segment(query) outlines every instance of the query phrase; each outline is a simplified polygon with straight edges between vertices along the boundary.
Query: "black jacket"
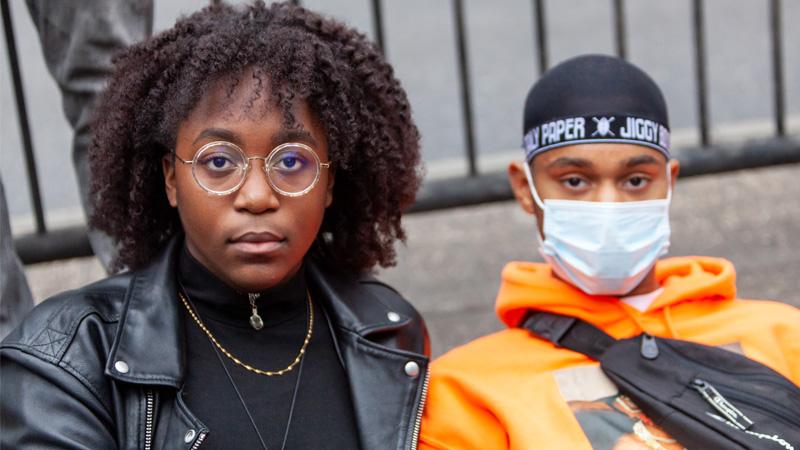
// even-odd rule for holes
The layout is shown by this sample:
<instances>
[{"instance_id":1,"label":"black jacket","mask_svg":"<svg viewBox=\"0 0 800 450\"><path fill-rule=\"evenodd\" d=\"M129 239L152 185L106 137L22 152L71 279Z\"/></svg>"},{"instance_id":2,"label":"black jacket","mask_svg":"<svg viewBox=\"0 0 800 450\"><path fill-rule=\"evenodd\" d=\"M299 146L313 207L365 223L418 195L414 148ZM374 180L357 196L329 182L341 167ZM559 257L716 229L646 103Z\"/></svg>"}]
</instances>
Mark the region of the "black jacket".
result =
<instances>
[{"instance_id":1,"label":"black jacket","mask_svg":"<svg viewBox=\"0 0 800 450\"><path fill-rule=\"evenodd\" d=\"M118 275L74 291L63 293L40 304L0 346L0 409L2 420L1 448L138 449L199 449L209 430L186 408L180 393L185 368L184 315L180 314L175 277L175 263L181 240L173 239L161 256L144 269ZM412 306L390 287L373 279L347 279L329 274L310 263L308 277L326 313L339 356L347 371L361 446L365 449L416 449L420 420L427 389L428 343L424 322Z\"/></svg>"}]
</instances>

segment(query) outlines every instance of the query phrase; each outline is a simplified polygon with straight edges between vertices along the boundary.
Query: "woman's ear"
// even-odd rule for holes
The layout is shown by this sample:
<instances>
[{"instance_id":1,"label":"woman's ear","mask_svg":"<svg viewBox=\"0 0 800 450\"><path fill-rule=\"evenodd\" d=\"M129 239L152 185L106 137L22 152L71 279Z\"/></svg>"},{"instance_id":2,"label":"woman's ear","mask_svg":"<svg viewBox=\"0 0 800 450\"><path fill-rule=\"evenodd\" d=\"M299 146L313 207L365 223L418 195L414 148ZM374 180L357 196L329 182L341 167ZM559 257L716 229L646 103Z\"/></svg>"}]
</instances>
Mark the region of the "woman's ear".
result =
<instances>
[{"instance_id":1,"label":"woman's ear","mask_svg":"<svg viewBox=\"0 0 800 450\"><path fill-rule=\"evenodd\" d=\"M524 170L523 162L519 161L512 161L508 167L508 177L511 189L518 203L524 211L530 214L534 214L534 204L531 191Z\"/></svg>"},{"instance_id":2,"label":"woman's ear","mask_svg":"<svg viewBox=\"0 0 800 450\"><path fill-rule=\"evenodd\" d=\"M173 208L177 207L177 192L175 178L175 156L169 153L162 158L162 167L165 183L165 190L169 203Z\"/></svg>"},{"instance_id":3,"label":"woman's ear","mask_svg":"<svg viewBox=\"0 0 800 450\"><path fill-rule=\"evenodd\" d=\"M329 207L333 201L333 187L334 189L336 171L332 166L328 170L328 177L326 191L326 195L325 208Z\"/></svg>"}]
</instances>

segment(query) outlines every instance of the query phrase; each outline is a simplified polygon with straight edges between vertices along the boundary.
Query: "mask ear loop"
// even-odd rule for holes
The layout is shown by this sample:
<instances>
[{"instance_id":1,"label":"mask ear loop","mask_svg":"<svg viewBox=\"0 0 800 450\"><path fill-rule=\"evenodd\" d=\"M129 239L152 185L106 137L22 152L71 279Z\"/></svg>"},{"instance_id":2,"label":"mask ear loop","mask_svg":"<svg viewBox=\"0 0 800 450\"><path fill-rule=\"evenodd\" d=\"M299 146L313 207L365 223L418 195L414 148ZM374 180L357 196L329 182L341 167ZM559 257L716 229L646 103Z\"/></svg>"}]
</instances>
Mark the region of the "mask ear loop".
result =
<instances>
[{"instance_id":1,"label":"mask ear loop","mask_svg":"<svg viewBox=\"0 0 800 450\"><path fill-rule=\"evenodd\" d=\"M524 171L534 200L544 213L545 209L543 202L539 196L534 184L532 174L530 170L530 165L528 162L524 162ZM540 251L543 255L544 241L542 236L541 236L539 230L535 234ZM542 231L542 234L544 231L544 223L540 224L538 220L534 214L534 220L535 220L537 229Z\"/></svg>"},{"instance_id":2,"label":"mask ear loop","mask_svg":"<svg viewBox=\"0 0 800 450\"><path fill-rule=\"evenodd\" d=\"M668 193L666 199L668 203L672 203L671 202L673 187L673 181L671 176L670 163L671 159L667 161L666 168L666 176L668 184Z\"/></svg>"},{"instance_id":3,"label":"mask ear loop","mask_svg":"<svg viewBox=\"0 0 800 450\"><path fill-rule=\"evenodd\" d=\"M527 161L524 164L524 171L534 200L537 205L544 211L544 204L539 196L534 184L532 174L530 169L530 165Z\"/></svg>"}]
</instances>

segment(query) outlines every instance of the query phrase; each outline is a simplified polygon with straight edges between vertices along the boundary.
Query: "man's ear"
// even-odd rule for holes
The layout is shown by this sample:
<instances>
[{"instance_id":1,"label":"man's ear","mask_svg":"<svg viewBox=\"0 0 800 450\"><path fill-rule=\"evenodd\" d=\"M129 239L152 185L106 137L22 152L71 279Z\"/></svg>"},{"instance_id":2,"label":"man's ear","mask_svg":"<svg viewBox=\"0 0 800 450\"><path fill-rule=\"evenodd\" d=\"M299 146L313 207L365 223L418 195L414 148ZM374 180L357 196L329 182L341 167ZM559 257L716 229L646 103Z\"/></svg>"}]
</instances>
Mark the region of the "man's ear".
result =
<instances>
[{"instance_id":1,"label":"man's ear","mask_svg":"<svg viewBox=\"0 0 800 450\"><path fill-rule=\"evenodd\" d=\"M177 198L176 179L175 181L176 174L174 156L168 153L162 159L162 167L165 183L165 190L169 203L173 208L177 207Z\"/></svg>"},{"instance_id":2,"label":"man's ear","mask_svg":"<svg viewBox=\"0 0 800 450\"><path fill-rule=\"evenodd\" d=\"M336 171L332 166L328 170L328 178L326 190L326 195L325 208L329 207L332 203L333 199L333 187L334 189Z\"/></svg>"},{"instance_id":3,"label":"man's ear","mask_svg":"<svg viewBox=\"0 0 800 450\"><path fill-rule=\"evenodd\" d=\"M520 205L523 210L530 214L534 214L534 203L523 165L526 163L519 161L512 161L508 167L508 175L510 186L518 204Z\"/></svg>"},{"instance_id":4,"label":"man's ear","mask_svg":"<svg viewBox=\"0 0 800 450\"><path fill-rule=\"evenodd\" d=\"M680 169L680 162L676 159L671 159L668 163L670 173L670 177L671 183L670 187L673 191L679 175Z\"/></svg>"}]
</instances>

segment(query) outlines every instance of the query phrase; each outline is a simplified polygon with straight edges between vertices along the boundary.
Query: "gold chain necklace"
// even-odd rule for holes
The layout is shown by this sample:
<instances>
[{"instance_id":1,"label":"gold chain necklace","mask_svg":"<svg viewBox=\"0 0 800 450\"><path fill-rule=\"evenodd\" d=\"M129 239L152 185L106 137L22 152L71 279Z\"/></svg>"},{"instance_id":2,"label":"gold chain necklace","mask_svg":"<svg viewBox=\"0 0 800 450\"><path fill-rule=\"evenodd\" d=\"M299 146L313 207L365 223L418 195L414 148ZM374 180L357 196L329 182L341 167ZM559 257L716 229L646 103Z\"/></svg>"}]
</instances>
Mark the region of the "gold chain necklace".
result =
<instances>
[{"instance_id":1,"label":"gold chain necklace","mask_svg":"<svg viewBox=\"0 0 800 450\"><path fill-rule=\"evenodd\" d=\"M313 322L314 320L312 298L307 290L308 324L308 329L303 343L298 354L288 366L280 370L272 371L262 370L249 365L243 362L222 346L217 340L195 312L189 302L182 292L178 292L179 297L193 319L199 327L209 338L212 342L222 353L236 364L251 372L261 375L270 376L280 376L292 370L301 360L311 339L313 331Z\"/></svg>"}]
</instances>

